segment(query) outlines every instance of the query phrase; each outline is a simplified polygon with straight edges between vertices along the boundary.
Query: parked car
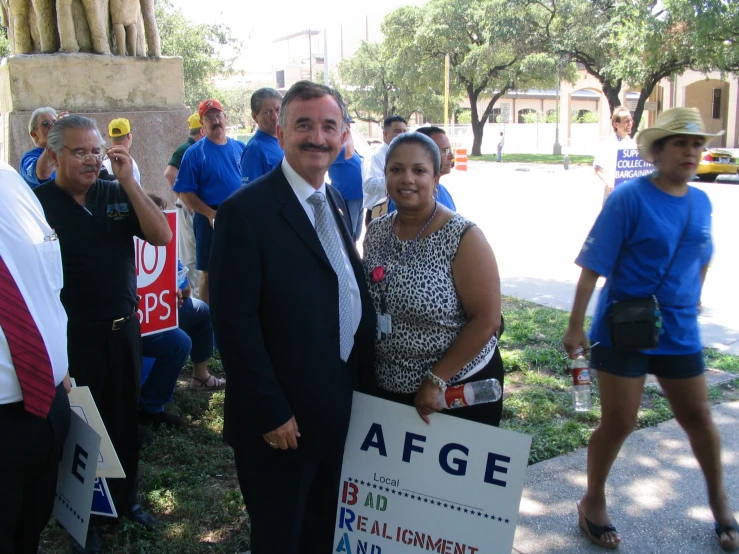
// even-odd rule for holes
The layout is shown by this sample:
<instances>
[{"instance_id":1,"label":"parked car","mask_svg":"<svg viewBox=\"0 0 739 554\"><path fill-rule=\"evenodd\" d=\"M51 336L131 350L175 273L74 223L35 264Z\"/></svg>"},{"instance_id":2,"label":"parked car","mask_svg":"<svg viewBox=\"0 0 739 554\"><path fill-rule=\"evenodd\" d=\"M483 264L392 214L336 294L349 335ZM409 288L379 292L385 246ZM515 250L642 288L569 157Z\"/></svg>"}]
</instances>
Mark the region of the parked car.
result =
<instances>
[{"instance_id":1,"label":"parked car","mask_svg":"<svg viewBox=\"0 0 739 554\"><path fill-rule=\"evenodd\" d=\"M739 168L736 157L730 152L722 149L707 149L704 153L697 170L697 179L704 182L714 182L718 176L723 174L736 175Z\"/></svg>"}]
</instances>

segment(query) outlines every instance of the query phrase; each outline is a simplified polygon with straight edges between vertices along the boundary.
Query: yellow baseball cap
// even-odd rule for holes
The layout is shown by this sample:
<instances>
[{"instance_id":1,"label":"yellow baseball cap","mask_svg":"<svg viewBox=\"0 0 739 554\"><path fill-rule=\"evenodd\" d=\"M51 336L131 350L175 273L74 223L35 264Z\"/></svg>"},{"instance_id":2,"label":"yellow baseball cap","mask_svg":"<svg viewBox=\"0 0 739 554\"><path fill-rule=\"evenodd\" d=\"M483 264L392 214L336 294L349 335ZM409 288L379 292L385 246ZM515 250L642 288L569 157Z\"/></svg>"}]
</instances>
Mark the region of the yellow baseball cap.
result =
<instances>
[{"instance_id":1,"label":"yellow baseball cap","mask_svg":"<svg viewBox=\"0 0 739 554\"><path fill-rule=\"evenodd\" d=\"M129 120L125 118L118 118L111 121L108 128L109 130L109 135L112 137L118 137L126 135L131 132L131 129Z\"/></svg>"},{"instance_id":2,"label":"yellow baseball cap","mask_svg":"<svg viewBox=\"0 0 739 554\"><path fill-rule=\"evenodd\" d=\"M200 115L197 113L195 113L188 117L188 121L189 129L197 129L202 127L202 125L200 119Z\"/></svg>"}]
</instances>

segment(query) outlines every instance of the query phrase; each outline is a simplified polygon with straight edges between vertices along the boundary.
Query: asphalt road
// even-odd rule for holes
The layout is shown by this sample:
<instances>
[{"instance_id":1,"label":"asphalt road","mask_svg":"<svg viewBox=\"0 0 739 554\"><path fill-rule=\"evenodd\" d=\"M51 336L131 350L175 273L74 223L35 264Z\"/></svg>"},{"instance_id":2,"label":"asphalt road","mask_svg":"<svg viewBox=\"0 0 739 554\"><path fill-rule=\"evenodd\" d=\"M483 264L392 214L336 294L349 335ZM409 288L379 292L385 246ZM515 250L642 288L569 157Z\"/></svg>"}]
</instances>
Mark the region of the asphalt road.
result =
<instances>
[{"instance_id":1,"label":"asphalt road","mask_svg":"<svg viewBox=\"0 0 739 554\"><path fill-rule=\"evenodd\" d=\"M573 262L601 207L603 186L588 167L573 167L566 172L561 166L522 164L499 164L487 162L470 162L468 172L454 171L442 180L453 196L459 213L477 223L484 232L495 252L501 275L504 294L530 299L542 304L565 309L570 309L579 272ZM726 348L739 355L739 295L736 290L739 250L739 185L719 182L711 184L693 183L706 191L713 205L714 256L702 297L704 309L701 321L704 343L709 346Z\"/></svg>"}]
</instances>

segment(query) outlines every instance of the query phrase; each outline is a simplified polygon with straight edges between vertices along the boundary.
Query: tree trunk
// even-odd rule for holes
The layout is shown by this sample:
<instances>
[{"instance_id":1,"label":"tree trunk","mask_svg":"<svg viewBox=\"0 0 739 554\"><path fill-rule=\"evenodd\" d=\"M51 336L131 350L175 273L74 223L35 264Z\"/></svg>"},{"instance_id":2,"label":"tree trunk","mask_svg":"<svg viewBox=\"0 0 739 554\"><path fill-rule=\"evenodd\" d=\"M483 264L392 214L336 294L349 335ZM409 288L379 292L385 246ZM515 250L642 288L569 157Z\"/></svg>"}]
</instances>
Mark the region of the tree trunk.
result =
<instances>
[{"instance_id":1,"label":"tree trunk","mask_svg":"<svg viewBox=\"0 0 739 554\"><path fill-rule=\"evenodd\" d=\"M658 81L653 79L648 83L643 85L633 116L634 123L632 129L632 136L637 132L644 109L645 104L657 84L662 77L660 76Z\"/></svg>"},{"instance_id":2,"label":"tree trunk","mask_svg":"<svg viewBox=\"0 0 739 554\"><path fill-rule=\"evenodd\" d=\"M472 147L471 156L481 156L481 146L483 137L485 122L480 122L474 123L473 121L472 125L473 133L473 143Z\"/></svg>"},{"instance_id":3,"label":"tree trunk","mask_svg":"<svg viewBox=\"0 0 739 554\"><path fill-rule=\"evenodd\" d=\"M619 94L621 90L622 86L622 81L620 80L615 83L613 83L607 80L602 82L602 90L608 101L611 115L614 111L614 110L622 104L619 98Z\"/></svg>"},{"instance_id":4,"label":"tree trunk","mask_svg":"<svg viewBox=\"0 0 739 554\"><path fill-rule=\"evenodd\" d=\"M473 156L481 156L481 147L484 130L484 122L481 123L480 121L477 103L479 97L479 93L475 92L472 86L467 85L468 98L470 102L471 118L471 123L473 134L473 144L471 154Z\"/></svg>"}]
</instances>

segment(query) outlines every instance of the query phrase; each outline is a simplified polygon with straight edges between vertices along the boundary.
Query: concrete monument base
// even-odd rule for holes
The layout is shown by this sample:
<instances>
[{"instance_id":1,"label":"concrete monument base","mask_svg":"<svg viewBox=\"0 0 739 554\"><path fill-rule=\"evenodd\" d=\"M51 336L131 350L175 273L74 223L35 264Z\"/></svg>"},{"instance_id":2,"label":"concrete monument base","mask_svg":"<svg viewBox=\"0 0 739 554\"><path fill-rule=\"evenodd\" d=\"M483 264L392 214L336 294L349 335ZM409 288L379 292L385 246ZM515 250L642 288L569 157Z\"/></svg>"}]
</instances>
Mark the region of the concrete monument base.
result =
<instances>
[{"instance_id":1,"label":"concrete monument base","mask_svg":"<svg viewBox=\"0 0 739 554\"><path fill-rule=\"evenodd\" d=\"M96 120L102 136L109 142L107 131L108 124L112 119L124 117L130 120L133 138L130 152L141 170L143 188L168 199L172 198L169 186L162 176L172 153L188 136L187 117L193 112L184 105L184 84L181 58L149 58L115 57L86 54L55 54L48 55L10 56L0 66L0 158L17 169L22 155L34 146L28 132L28 123L34 109L49 105L57 110L88 116Z\"/></svg>"}]
</instances>

